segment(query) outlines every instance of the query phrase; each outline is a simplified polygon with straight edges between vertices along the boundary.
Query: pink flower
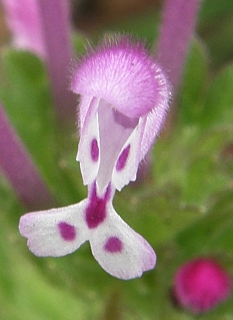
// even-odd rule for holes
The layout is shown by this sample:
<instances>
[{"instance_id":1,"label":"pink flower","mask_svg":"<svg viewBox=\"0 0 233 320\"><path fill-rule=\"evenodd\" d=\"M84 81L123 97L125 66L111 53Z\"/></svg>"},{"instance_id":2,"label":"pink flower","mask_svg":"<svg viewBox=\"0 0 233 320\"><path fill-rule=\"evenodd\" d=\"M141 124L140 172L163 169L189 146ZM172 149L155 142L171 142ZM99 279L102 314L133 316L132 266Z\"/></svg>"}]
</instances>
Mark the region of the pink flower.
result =
<instances>
[{"instance_id":1,"label":"pink flower","mask_svg":"<svg viewBox=\"0 0 233 320\"><path fill-rule=\"evenodd\" d=\"M19 228L22 235L28 238L28 245L30 250L39 256L60 256L68 254L78 249L85 241L89 240L93 254L103 269L113 276L123 279L129 279L141 276L143 272L151 269L155 266L156 256L151 246L122 220L113 208L112 202L116 188L120 190L131 181L135 179L139 164L150 148L161 128L167 111L170 94L168 83L161 69L149 55L140 43L132 43L131 39L125 37L119 38L115 37L112 41L105 41L104 45L89 54L77 67L74 73L71 90L80 95L79 116L80 139L77 157L80 164L84 184L88 186L88 197L79 203L68 207L37 212L27 214L21 218Z\"/></svg>"},{"instance_id":2,"label":"pink flower","mask_svg":"<svg viewBox=\"0 0 233 320\"><path fill-rule=\"evenodd\" d=\"M174 277L174 294L176 299L179 304L195 313L207 312L229 297L231 289L231 280L229 276L219 264L211 259L205 258L198 258L188 262L180 267Z\"/></svg>"},{"instance_id":3,"label":"pink flower","mask_svg":"<svg viewBox=\"0 0 233 320\"><path fill-rule=\"evenodd\" d=\"M6 15L6 21L8 25L12 35L12 41L14 46L19 49L28 50L33 52L39 56L44 57L45 55L45 50L43 40L40 20L39 13L39 9L37 4L37 0L2 0L3 6L5 10Z\"/></svg>"}]
</instances>

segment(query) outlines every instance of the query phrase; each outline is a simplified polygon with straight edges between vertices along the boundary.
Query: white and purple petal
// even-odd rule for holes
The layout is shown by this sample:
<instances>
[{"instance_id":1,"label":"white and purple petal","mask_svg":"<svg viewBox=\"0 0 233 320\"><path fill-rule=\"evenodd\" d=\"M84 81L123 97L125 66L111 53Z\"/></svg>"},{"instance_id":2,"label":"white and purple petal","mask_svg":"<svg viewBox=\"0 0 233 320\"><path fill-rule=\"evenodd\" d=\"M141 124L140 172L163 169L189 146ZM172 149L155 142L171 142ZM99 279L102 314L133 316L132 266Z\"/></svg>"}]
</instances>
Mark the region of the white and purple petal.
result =
<instances>
[{"instance_id":1,"label":"white and purple petal","mask_svg":"<svg viewBox=\"0 0 233 320\"><path fill-rule=\"evenodd\" d=\"M128 148L128 154L125 152L123 150L125 144L136 128L138 123L138 119L128 117L117 111L104 100L100 100L99 110L98 111L99 124L100 134L99 132L100 140L100 166L97 178L96 177L97 186L100 190L104 190L111 182L114 186L113 179L113 171L117 164L119 169L123 168L128 157L130 151ZM123 186L130 181L123 181L119 189L116 185L116 188L120 190ZM120 155L124 152L122 156ZM119 161L119 156L121 158Z\"/></svg>"},{"instance_id":2,"label":"white and purple petal","mask_svg":"<svg viewBox=\"0 0 233 320\"><path fill-rule=\"evenodd\" d=\"M141 152L141 143L145 125L146 121L145 117L139 119L138 124L133 131L123 146L115 163L114 168L112 174L112 179L111 183L119 191L126 185L131 181L136 181L137 173L139 165Z\"/></svg>"},{"instance_id":3,"label":"white and purple petal","mask_svg":"<svg viewBox=\"0 0 233 320\"><path fill-rule=\"evenodd\" d=\"M78 249L88 238L88 230L84 218L85 209L87 205L87 200L84 200L77 204L61 208L29 213L21 217L19 225L19 229L22 236L29 238L27 243L30 250L32 252L37 256L63 256L71 253Z\"/></svg>"},{"instance_id":4,"label":"white and purple petal","mask_svg":"<svg viewBox=\"0 0 233 320\"><path fill-rule=\"evenodd\" d=\"M82 126L80 129L80 138L76 160L80 162L80 166L84 185L91 185L95 181L98 174L100 163L100 145L99 128L98 113L99 99L93 98L90 102L89 108L86 115Z\"/></svg>"},{"instance_id":5,"label":"white and purple petal","mask_svg":"<svg viewBox=\"0 0 233 320\"><path fill-rule=\"evenodd\" d=\"M120 217L115 211L110 202L106 207L107 213L105 221L95 230L91 233L90 240L91 248L93 255L103 269L111 275L118 278L126 280L132 279L141 276L143 272L153 269L156 262L156 256L152 248L145 239L129 227Z\"/></svg>"}]
</instances>

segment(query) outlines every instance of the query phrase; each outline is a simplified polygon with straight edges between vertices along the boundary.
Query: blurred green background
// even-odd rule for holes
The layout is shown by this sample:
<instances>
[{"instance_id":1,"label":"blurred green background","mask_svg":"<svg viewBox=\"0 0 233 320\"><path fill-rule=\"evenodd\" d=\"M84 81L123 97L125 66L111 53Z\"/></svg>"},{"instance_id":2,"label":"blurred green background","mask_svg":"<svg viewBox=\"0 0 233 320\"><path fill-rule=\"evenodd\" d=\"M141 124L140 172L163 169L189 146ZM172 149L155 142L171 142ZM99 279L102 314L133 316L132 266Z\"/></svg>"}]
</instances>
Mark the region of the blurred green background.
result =
<instances>
[{"instance_id":1,"label":"blurred green background","mask_svg":"<svg viewBox=\"0 0 233 320\"><path fill-rule=\"evenodd\" d=\"M147 239L156 251L158 258L157 266L154 270L146 273L139 279L124 281L113 278L104 272L91 255L88 242L73 254L62 258L38 258L29 252L25 239L20 236L18 230L18 219L26 211L20 204L6 179L0 174L0 311L0 320L45 320L94 319L129 320L134 319L189 320L194 319L233 320L233 297L207 314L196 316L177 307L170 298L173 276L179 265L191 258L205 256L216 258L229 273L233 274L233 38L233 0L204 0L202 4L198 21L197 34L192 40L177 101L171 105L171 115L164 131L154 146L151 156L151 171L143 182L130 185L116 195L114 203L116 210L128 224ZM54 194L60 206L78 202L86 196L86 189L83 185L78 164L75 160L78 141L74 122L65 129L60 127L55 120L45 68L39 59L30 53L15 51L5 45L1 47L0 66L0 97L12 122L34 159L48 185ZM74 7L73 22L79 29L74 36L74 44L78 52L83 52L87 37L92 43L105 32L123 31L146 38L152 48L158 34L161 15L161 3L146 1L141 8L135 0L134 10L114 10L107 1L88 2ZM116 16L111 18L110 12L116 12Z\"/></svg>"}]
</instances>

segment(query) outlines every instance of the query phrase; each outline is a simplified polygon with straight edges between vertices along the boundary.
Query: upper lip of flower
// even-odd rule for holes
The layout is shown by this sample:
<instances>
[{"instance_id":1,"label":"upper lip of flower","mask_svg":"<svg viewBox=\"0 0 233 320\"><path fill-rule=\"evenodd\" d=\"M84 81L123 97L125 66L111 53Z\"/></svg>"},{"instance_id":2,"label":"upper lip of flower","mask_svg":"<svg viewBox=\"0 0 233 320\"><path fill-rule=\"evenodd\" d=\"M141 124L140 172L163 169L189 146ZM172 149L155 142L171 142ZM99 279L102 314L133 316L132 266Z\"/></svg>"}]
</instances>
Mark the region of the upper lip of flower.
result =
<instances>
[{"instance_id":1,"label":"upper lip of flower","mask_svg":"<svg viewBox=\"0 0 233 320\"><path fill-rule=\"evenodd\" d=\"M170 94L169 86L166 78L161 69L138 42L132 44L129 39L124 37L114 42L108 42L96 52L90 54L77 68L73 78L72 90L81 95L79 110L80 119L79 123L80 131L80 140L77 158L80 163L84 184L89 184L96 180L98 190L101 194L110 182L119 190L130 181L135 180L139 163L145 156L161 128L167 111Z\"/></svg>"},{"instance_id":2,"label":"upper lip of flower","mask_svg":"<svg viewBox=\"0 0 233 320\"><path fill-rule=\"evenodd\" d=\"M164 95L162 81L168 83L162 71L158 65L145 49L144 45L137 41L133 43L131 38L115 36L112 40L106 40L104 44L95 50L90 52L77 67L74 72L71 90L84 96L90 96L104 99L106 101L120 112L131 118L138 118L148 114L151 111L161 102L161 94Z\"/></svg>"}]
</instances>

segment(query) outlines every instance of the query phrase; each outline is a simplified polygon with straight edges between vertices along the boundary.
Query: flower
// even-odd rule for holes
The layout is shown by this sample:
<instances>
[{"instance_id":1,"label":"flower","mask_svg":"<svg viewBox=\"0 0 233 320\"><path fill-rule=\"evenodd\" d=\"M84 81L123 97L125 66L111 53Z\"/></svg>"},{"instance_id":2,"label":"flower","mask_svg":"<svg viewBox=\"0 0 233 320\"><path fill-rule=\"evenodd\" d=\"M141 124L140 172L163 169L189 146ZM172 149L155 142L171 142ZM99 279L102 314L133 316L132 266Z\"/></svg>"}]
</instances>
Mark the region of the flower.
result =
<instances>
[{"instance_id":1,"label":"flower","mask_svg":"<svg viewBox=\"0 0 233 320\"><path fill-rule=\"evenodd\" d=\"M174 292L175 298L179 304L195 313L207 312L228 298L231 290L231 281L230 277L222 267L215 261L209 258L197 258L186 263L179 268L174 277Z\"/></svg>"},{"instance_id":2,"label":"flower","mask_svg":"<svg viewBox=\"0 0 233 320\"><path fill-rule=\"evenodd\" d=\"M6 13L6 21L12 34L12 41L14 46L19 49L28 50L33 52L41 57L45 57L45 51L42 34L38 5L36 0L3 0L2 2Z\"/></svg>"},{"instance_id":3,"label":"flower","mask_svg":"<svg viewBox=\"0 0 233 320\"><path fill-rule=\"evenodd\" d=\"M163 123L167 111L170 93L168 83L162 70L139 42L133 43L131 39L124 36L120 38L116 37L111 40L106 40L104 44L88 54L77 67L73 75L72 90L80 95L79 116L80 139L78 148L77 159L79 161L84 184L88 186L88 197L79 203L68 207L25 214L20 220L19 228L22 235L28 238L29 249L38 256L61 256L72 252L79 248L85 241L90 240L92 253L103 269L113 276L123 279L129 279L141 276L142 272L155 268L156 256L151 246L122 220L113 208L112 202L116 189L120 191L126 184L135 179L139 163L145 156L155 139Z\"/></svg>"}]
</instances>

